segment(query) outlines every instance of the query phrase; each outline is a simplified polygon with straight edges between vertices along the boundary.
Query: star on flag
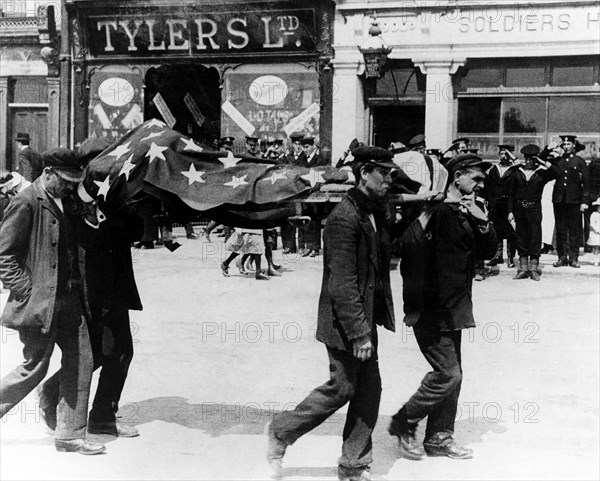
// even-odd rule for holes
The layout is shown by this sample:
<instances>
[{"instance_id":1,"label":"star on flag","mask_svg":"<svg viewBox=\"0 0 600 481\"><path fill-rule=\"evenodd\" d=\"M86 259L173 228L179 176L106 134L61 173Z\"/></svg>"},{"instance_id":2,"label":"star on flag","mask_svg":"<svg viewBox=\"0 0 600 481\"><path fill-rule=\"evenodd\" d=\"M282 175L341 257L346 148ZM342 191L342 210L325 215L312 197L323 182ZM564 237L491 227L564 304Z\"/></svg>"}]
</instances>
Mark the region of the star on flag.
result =
<instances>
[{"instance_id":1,"label":"star on flag","mask_svg":"<svg viewBox=\"0 0 600 481\"><path fill-rule=\"evenodd\" d=\"M310 182L311 188L315 186L318 183L325 183L325 181L323 177L323 173L322 171L318 171L314 169L310 169L310 170L307 174L300 176L302 178Z\"/></svg>"},{"instance_id":2,"label":"star on flag","mask_svg":"<svg viewBox=\"0 0 600 481\"><path fill-rule=\"evenodd\" d=\"M157 158L159 158L162 160L166 160L165 156L163 154L164 151L169 149L167 148L169 147L159 146L153 142L152 143L152 144L145 157L149 157L150 159L149 161L150 163Z\"/></svg>"},{"instance_id":3,"label":"star on flag","mask_svg":"<svg viewBox=\"0 0 600 481\"><path fill-rule=\"evenodd\" d=\"M135 165L132 161L134 154L132 153L129 158L125 161L118 175L120 176L120 175L124 174L126 178L126 180L129 180L129 176L131 171L135 166Z\"/></svg>"},{"instance_id":4,"label":"star on flag","mask_svg":"<svg viewBox=\"0 0 600 481\"><path fill-rule=\"evenodd\" d=\"M244 180L247 176L247 174L240 177L234 176L232 176L232 180L229 182L223 184L226 186L230 186L234 189L240 186L248 184L249 183Z\"/></svg>"},{"instance_id":5,"label":"star on flag","mask_svg":"<svg viewBox=\"0 0 600 481\"><path fill-rule=\"evenodd\" d=\"M193 140L194 139L187 139L183 137L181 139L186 145L183 150L185 151L187 150L191 151L202 152L203 148L196 144Z\"/></svg>"},{"instance_id":6,"label":"star on flag","mask_svg":"<svg viewBox=\"0 0 600 481\"><path fill-rule=\"evenodd\" d=\"M145 128L149 128L154 126L159 127L166 127L166 124L163 122L157 119L153 119L146 123Z\"/></svg>"},{"instance_id":7,"label":"star on flag","mask_svg":"<svg viewBox=\"0 0 600 481\"><path fill-rule=\"evenodd\" d=\"M94 182L99 188L97 195L98 197L102 196L106 201L106 196L109 190L110 186L110 177L107 175L103 182L98 181L94 181Z\"/></svg>"},{"instance_id":8,"label":"star on flag","mask_svg":"<svg viewBox=\"0 0 600 481\"><path fill-rule=\"evenodd\" d=\"M132 142L128 142L125 144L120 145L107 155L110 156L114 156L117 160L123 155L130 151L129 146Z\"/></svg>"},{"instance_id":9,"label":"star on flag","mask_svg":"<svg viewBox=\"0 0 600 481\"><path fill-rule=\"evenodd\" d=\"M181 173L188 178L188 185L190 185L194 183L195 182L203 183L207 182L201 177L205 174L205 171L196 171L194 164L190 164L190 167L188 171L182 171Z\"/></svg>"},{"instance_id":10,"label":"star on flag","mask_svg":"<svg viewBox=\"0 0 600 481\"><path fill-rule=\"evenodd\" d=\"M218 159L224 164L224 169L235 167L237 163L242 159L238 158L233 155L233 152L229 151L227 157L222 157Z\"/></svg>"},{"instance_id":11,"label":"star on flag","mask_svg":"<svg viewBox=\"0 0 600 481\"><path fill-rule=\"evenodd\" d=\"M285 172L277 172L275 170L269 178L269 181L270 179L272 185L278 180L283 180L287 179L287 175L286 177Z\"/></svg>"}]
</instances>

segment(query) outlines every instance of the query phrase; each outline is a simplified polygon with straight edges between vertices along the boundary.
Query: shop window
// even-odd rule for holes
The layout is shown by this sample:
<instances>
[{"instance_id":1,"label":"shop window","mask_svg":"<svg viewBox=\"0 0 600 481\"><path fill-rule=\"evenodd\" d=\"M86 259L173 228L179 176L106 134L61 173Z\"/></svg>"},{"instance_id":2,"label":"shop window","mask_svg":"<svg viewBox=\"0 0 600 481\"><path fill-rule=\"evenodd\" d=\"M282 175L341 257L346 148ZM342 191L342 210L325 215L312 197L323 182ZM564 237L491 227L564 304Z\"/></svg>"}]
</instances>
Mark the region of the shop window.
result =
<instances>
[{"instance_id":1,"label":"shop window","mask_svg":"<svg viewBox=\"0 0 600 481\"><path fill-rule=\"evenodd\" d=\"M471 88L487 88L500 87L502 80L502 72L500 68L470 68L462 79L461 82L461 90L465 90Z\"/></svg>"},{"instance_id":2,"label":"shop window","mask_svg":"<svg viewBox=\"0 0 600 481\"><path fill-rule=\"evenodd\" d=\"M583 66L562 66L553 68L552 77L552 86L589 86L594 85L594 67L591 65Z\"/></svg>"},{"instance_id":3,"label":"shop window","mask_svg":"<svg viewBox=\"0 0 600 481\"><path fill-rule=\"evenodd\" d=\"M504 131L510 133L534 133L545 131L546 107L546 98L510 98L504 100Z\"/></svg>"},{"instance_id":4,"label":"shop window","mask_svg":"<svg viewBox=\"0 0 600 481\"><path fill-rule=\"evenodd\" d=\"M506 68L506 76L505 87L533 87L544 86L546 85L545 72L545 67L540 67Z\"/></svg>"},{"instance_id":5,"label":"shop window","mask_svg":"<svg viewBox=\"0 0 600 481\"><path fill-rule=\"evenodd\" d=\"M499 131L499 126L501 98L467 98L460 100L458 114L458 131L463 132L496 133Z\"/></svg>"},{"instance_id":6,"label":"shop window","mask_svg":"<svg viewBox=\"0 0 600 481\"><path fill-rule=\"evenodd\" d=\"M596 97L555 97L549 99L549 131L556 132L600 132L600 98Z\"/></svg>"},{"instance_id":7,"label":"shop window","mask_svg":"<svg viewBox=\"0 0 600 481\"><path fill-rule=\"evenodd\" d=\"M319 76L313 68L307 68L294 64L284 64L272 65L258 64L242 66L226 71L224 78L224 89L221 110L221 135L233 136L236 140L234 144L234 151L242 152L245 146L244 137L248 135L260 138L261 143L273 139L283 139L287 142L288 136L294 132L317 138L318 142L320 115Z\"/></svg>"},{"instance_id":8,"label":"shop window","mask_svg":"<svg viewBox=\"0 0 600 481\"><path fill-rule=\"evenodd\" d=\"M47 103L48 99L47 82L45 78L17 78L13 80L12 89L13 93L11 101L15 103Z\"/></svg>"}]
</instances>

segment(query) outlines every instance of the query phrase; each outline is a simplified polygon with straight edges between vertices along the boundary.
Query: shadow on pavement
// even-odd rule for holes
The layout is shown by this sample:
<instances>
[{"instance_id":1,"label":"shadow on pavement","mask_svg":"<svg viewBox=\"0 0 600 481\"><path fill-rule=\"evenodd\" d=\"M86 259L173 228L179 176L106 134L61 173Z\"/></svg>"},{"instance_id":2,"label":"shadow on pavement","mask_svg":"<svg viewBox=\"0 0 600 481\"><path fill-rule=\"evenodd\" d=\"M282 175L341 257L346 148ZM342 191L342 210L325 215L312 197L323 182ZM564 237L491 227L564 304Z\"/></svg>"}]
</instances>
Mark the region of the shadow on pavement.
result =
<instances>
[{"instance_id":1,"label":"shadow on pavement","mask_svg":"<svg viewBox=\"0 0 600 481\"><path fill-rule=\"evenodd\" d=\"M134 403L135 409L129 409L131 416L123 416L123 422L138 425L158 421L178 424L184 427L201 430L214 437L235 434L263 436L265 424L272 418L273 414L282 412L276 410L262 409L258 403L237 404L213 403L191 404L183 397L158 397ZM375 475L386 475L398 460L397 439L388 434L387 430L392 416L380 416L373 435L374 459L372 466ZM456 436L459 443L466 445L482 443L487 433L502 434L509 430L499 423L490 422L482 417L474 417L456 422ZM286 467L283 474L287 477L337 477L336 460L332 460L332 467ZM321 425L312 431L310 435L321 436L337 436L341 439L346 413L336 413ZM417 433L418 440L422 441L426 423L422 422ZM420 462L407 460L405 462Z\"/></svg>"}]
</instances>

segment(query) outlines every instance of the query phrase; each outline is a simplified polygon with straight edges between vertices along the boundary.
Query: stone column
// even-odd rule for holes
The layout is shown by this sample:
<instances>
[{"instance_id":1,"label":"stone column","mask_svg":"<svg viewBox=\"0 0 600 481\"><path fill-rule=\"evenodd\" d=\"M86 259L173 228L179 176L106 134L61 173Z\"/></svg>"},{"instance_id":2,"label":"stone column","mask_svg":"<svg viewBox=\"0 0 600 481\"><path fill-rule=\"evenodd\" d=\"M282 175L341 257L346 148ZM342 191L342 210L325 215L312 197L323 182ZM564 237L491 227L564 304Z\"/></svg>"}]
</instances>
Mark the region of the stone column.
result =
<instances>
[{"instance_id":1,"label":"stone column","mask_svg":"<svg viewBox=\"0 0 600 481\"><path fill-rule=\"evenodd\" d=\"M8 148L11 144L7 142L8 138L8 78L0 78L0 171L4 171L8 170L7 160L9 157Z\"/></svg>"},{"instance_id":2,"label":"stone column","mask_svg":"<svg viewBox=\"0 0 600 481\"><path fill-rule=\"evenodd\" d=\"M336 57L332 62L334 69L332 104L333 108L332 143L332 164L335 165L343 152L347 149L352 139L356 138L360 141L366 142L368 134L365 130L365 109L362 84L358 76L360 65L359 51L355 48L357 54L349 56L340 55L340 51L336 48Z\"/></svg>"},{"instance_id":3,"label":"stone column","mask_svg":"<svg viewBox=\"0 0 600 481\"><path fill-rule=\"evenodd\" d=\"M57 77L47 77L48 91L48 118L47 145L48 149L59 147L60 131L60 91L61 79Z\"/></svg>"},{"instance_id":4,"label":"stone column","mask_svg":"<svg viewBox=\"0 0 600 481\"><path fill-rule=\"evenodd\" d=\"M433 148L439 148L443 150L450 146L451 142L455 137L457 130L456 100L452 82L452 75L456 73L457 69L465 64L466 59L454 60L428 60L420 61L412 59L414 63L426 77L426 99L425 122L425 133L427 146Z\"/></svg>"}]
</instances>

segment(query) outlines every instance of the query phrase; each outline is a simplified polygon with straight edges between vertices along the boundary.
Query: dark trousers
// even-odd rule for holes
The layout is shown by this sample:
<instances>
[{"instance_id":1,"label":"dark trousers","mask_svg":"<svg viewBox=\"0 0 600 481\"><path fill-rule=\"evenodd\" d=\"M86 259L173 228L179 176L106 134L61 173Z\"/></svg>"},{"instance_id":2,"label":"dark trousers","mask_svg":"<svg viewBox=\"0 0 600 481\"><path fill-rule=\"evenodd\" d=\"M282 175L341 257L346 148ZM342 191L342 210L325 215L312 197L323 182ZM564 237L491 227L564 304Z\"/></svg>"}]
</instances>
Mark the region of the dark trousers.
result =
<instances>
[{"instance_id":1,"label":"dark trousers","mask_svg":"<svg viewBox=\"0 0 600 481\"><path fill-rule=\"evenodd\" d=\"M120 399L133 355L133 342L130 325L129 312L125 307L112 307L103 311L101 322L91 321L88 326L94 361L94 370L101 367L98 385L90 414L90 422L103 423L114 423ZM58 389L61 370L45 382L42 389L43 403L47 406L54 406L58 401Z\"/></svg>"},{"instance_id":2,"label":"dark trousers","mask_svg":"<svg viewBox=\"0 0 600 481\"><path fill-rule=\"evenodd\" d=\"M580 204L553 203L554 210L557 242L557 251L559 259L568 257L572 259L577 259L579 255L579 247L583 245L583 237L582 218L580 210Z\"/></svg>"},{"instance_id":3,"label":"dark trousers","mask_svg":"<svg viewBox=\"0 0 600 481\"><path fill-rule=\"evenodd\" d=\"M320 220L315 220L313 219L305 226L299 230L298 243L300 248L304 248L310 250L320 250L321 246L321 229Z\"/></svg>"},{"instance_id":4,"label":"dark trousers","mask_svg":"<svg viewBox=\"0 0 600 481\"><path fill-rule=\"evenodd\" d=\"M23 330L19 332L23 348L24 362L4 377L0 382L0 417L4 416L7 412L23 400L44 378L48 370L55 343L59 346L62 352L60 375L57 379L57 397L56 410L57 424L54 437L61 440L84 439L86 435L88 404L93 367L93 360L89 337L78 293L74 291L68 294L57 296L53 321L47 335L33 330Z\"/></svg>"},{"instance_id":5,"label":"dark trousers","mask_svg":"<svg viewBox=\"0 0 600 481\"><path fill-rule=\"evenodd\" d=\"M373 355L369 360L363 362L355 358L351 352L334 349L327 347L330 364L330 380L314 390L292 411L285 411L273 417L273 426L275 435L288 445L292 444L303 435L320 425L339 409L349 402L349 406L343 433L342 455L338 464L348 467L368 466L372 460L372 433L377 420L381 394L381 381L377 356Z\"/></svg>"},{"instance_id":6,"label":"dark trousers","mask_svg":"<svg viewBox=\"0 0 600 481\"><path fill-rule=\"evenodd\" d=\"M533 259L539 259L541 250L542 238L542 214L541 205L539 207L529 208L516 207L514 211L516 226L517 247L519 256L524 257L530 256Z\"/></svg>"},{"instance_id":7,"label":"dark trousers","mask_svg":"<svg viewBox=\"0 0 600 481\"><path fill-rule=\"evenodd\" d=\"M437 433L453 433L462 379L461 356L461 331L440 331L430 325L422 318L413 328L416 339L420 349L433 370L424 377L420 386L405 405L407 419L410 424L415 424L427 417L427 423L425 441Z\"/></svg>"},{"instance_id":8,"label":"dark trousers","mask_svg":"<svg viewBox=\"0 0 600 481\"><path fill-rule=\"evenodd\" d=\"M284 249L288 249L294 252L297 250L296 241L296 228L291 225L282 225L281 228L281 232L282 244Z\"/></svg>"}]
</instances>

